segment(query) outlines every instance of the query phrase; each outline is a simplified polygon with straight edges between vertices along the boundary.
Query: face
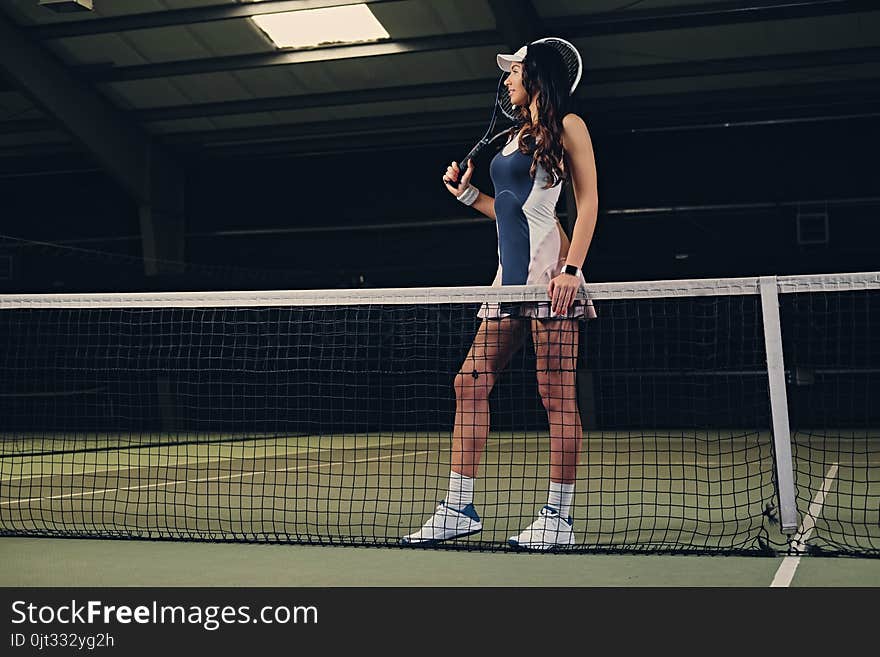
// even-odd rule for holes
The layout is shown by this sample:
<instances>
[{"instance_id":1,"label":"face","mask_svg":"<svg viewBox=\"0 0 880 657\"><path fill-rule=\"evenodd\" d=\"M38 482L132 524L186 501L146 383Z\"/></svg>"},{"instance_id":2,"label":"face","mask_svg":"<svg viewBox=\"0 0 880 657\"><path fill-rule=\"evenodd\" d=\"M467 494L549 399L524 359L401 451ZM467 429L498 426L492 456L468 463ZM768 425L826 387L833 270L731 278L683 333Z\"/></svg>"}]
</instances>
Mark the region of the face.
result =
<instances>
[{"instance_id":1,"label":"face","mask_svg":"<svg viewBox=\"0 0 880 657\"><path fill-rule=\"evenodd\" d=\"M528 105L528 97L522 81L522 73L523 65L519 63L515 63L511 65L510 72L507 77L504 84L508 91L512 105L520 107Z\"/></svg>"}]
</instances>

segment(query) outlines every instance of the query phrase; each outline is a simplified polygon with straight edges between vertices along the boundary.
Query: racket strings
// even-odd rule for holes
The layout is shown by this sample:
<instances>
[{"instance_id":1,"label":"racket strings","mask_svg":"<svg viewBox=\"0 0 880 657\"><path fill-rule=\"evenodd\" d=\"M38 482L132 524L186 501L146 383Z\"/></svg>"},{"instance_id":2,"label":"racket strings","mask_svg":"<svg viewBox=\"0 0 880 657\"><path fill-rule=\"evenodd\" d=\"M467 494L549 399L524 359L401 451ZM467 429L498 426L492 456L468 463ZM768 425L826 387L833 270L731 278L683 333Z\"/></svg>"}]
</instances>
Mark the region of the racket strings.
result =
<instances>
[{"instance_id":1,"label":"racket strings","mask_svg":"<svg viewBox=\"0 0 880 657\"><path fill-rule=\"evenodd\" d=\"M569 82L571 86L570 93L573 94L580 80L582 73L582 60L576 48L570 43L562 39L551 37L540 39L535 43L544 43L556 49L562 57L567 70Z\"/></svg>"},{"instance_id":2,"label":"racket strings","mask_svg":"<svg viewBox=\"0 0 880 657\"><path fill-rule=\"evenodd\" d=\"M509 94L505 91L499 91L497 103L500 110L509 120L516 120L518 116L517 110L511 103Z\"/></svg>"}]
</instances>

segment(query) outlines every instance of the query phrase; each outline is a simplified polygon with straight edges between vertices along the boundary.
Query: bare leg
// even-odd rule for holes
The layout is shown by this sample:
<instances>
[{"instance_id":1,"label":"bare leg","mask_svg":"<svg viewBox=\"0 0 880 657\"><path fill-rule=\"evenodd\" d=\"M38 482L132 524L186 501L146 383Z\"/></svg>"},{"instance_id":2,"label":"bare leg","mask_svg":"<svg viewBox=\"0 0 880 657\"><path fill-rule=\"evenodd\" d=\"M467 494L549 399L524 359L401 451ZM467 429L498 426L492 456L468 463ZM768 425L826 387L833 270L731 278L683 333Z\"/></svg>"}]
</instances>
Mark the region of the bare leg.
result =
<instances>
[{"instance_id":1,"label":"bare leg","mask_svg":"<svg viewBox=\"0 0 880 657\"><path fill-rule=\"evenodd\" d=\"M550 430L551 453L550 478L552 482L571 484L576 480L579 455L582 444L582 428L577 404L576 377L579 331L579 322L571 320L532 320L532 333L535 346L538 389L548 415Z\"/></svg>"},{"instance_id":2,"label":"bare leg","mask_svg":"<svg viewBox=\"0 0 880 657\"><path fill-rule=\"evenodd\" d=\"M456 398L456 410L453 434L452 457L452 470L467 477L476 478L483 450L488 437L490 416L488 397L498 377L522 342L527 325L523 320L504 319L500 320L484 320L454 382Z\"/></svg>"}]
</instances>

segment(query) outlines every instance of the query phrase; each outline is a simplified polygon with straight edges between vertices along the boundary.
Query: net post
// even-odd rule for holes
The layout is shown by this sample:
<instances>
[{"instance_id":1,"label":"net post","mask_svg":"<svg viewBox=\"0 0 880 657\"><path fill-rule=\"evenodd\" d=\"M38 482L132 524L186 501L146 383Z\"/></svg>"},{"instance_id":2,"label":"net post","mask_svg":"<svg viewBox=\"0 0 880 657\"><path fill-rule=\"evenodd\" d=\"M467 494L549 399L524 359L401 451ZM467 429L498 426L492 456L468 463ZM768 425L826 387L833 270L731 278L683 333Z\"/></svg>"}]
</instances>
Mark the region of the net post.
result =
<instances>
[{"instance_id":1,"label":"net post","mask_svg":"<svg viewBox=\"0 0 880 657\"><path fill-rule=\"evenodd\" d=\"M779 507L781 528L785 532L796 532L799 524L799 518L795 499L790 429L784 367L777 283L776 276L766 276L759 279L770 397Z\"/></svg>"}]
</instances>

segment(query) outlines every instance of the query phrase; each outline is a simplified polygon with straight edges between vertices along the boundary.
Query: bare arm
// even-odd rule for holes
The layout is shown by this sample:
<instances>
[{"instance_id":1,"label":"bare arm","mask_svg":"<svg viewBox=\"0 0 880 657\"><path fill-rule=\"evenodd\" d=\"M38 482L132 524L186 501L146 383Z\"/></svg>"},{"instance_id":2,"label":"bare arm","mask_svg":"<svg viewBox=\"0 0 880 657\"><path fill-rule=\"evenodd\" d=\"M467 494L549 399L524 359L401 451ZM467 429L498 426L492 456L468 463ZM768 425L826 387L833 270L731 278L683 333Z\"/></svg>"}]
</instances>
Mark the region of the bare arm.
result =
<instances>
[{"instance_id":1,"label":"bare arm","mask_svg":"<svg viewBox=\"0 0 880 657\"><path fill-rule=\"evenodd\" d=\"M460 183L454 185L447 181L447 179L454 183L458 181L460 170L456 162L452 162L443 177L443 181L449 192L458 197L468 188L474 169L473 161L468 161L468 168L462 176ZM488 195L480 192L471 207L475 209L491 219L495 220L494 197Z\"/></svg>"},{"instance_id":2,"label":"bare arm","mask_svg":"<svg viewBox=\"0 0 880 657\"><path fill-rule=\"evenodd\" d=\"M494 206L494 197L488 195L480 192L477 198L471 206L494 221L496 218Z\"/></svg>"},{"instance_id":3,"label":"bare arm","mask_svg":"<svg viewBox=\"0 0 880 657\"><path fill-rule=\"evenodd\" d=\"M566 263L581 268L586 258L596 226L598 214L597 176L594 152L590 136L586 125L580 117L574 114L570 114L563 118L563 141L570 178L572 183L577 213Z\"/></svg>"},{"instance_id":4,"label":"bare arm","mask_svg":"<svg viewBox=\"0 0 880 657\"><path fill-rule=\"evenodd\" d=\"M598 214L597 178L595 160L591 140L586 125L581 118L572 113L563 118L563 144L565 152L565 162L572 185L576 206L576 215L571 242L566 260L566 265L572 265L580 269L583 265L594 233ZM559 315L565 315L573 302L581 283L579 277L563 272L551 280L548 287L552 311Z\"/></svg>"}]
</instances>

